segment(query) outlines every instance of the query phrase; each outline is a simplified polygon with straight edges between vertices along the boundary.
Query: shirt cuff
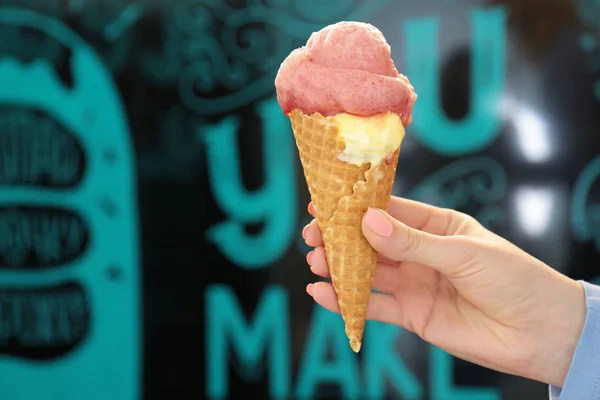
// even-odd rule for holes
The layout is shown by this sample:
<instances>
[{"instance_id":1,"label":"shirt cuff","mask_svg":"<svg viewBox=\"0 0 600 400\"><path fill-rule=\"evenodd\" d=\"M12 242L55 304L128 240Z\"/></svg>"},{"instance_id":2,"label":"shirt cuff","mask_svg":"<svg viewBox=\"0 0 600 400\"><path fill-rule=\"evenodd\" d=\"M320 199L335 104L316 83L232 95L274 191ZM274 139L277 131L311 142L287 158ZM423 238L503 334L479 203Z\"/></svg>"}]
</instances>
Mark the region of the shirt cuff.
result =
<instances>
[{"instance_id":1,"label":"shirt cuff","mask_svg":"<svg viewBox=\"0 0 600 400\"><path fill-rule=\"evenodd\" d=\"M600 400L600 287L583 281L578 281L583 285L586 296L586 306L587 310L585 323L574 354L573 359L568 372L562 389L550 385L550 400Z\"/></svg>"}]
</instances>

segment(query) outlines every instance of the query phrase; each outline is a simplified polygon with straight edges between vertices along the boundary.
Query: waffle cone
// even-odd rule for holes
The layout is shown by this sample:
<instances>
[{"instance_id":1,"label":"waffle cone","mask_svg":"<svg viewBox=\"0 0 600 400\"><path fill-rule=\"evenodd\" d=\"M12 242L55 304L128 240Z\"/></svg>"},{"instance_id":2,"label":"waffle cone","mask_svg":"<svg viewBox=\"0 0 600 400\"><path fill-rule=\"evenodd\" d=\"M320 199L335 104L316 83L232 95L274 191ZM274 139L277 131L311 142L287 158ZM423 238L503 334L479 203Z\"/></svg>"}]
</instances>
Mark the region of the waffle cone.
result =
<instances>
[{"instance_id":1,"label":"waffle cone","mask_svg":"<svg viewBox=\"0 0 600 400\"><path fill-rule=\"evenodd\" d=\"M367 307L377 260L377 254L363 235L361 226L363 216L369 207L387 209L391 194L400 149L390 154L377 165L373 166L369 163L357 166L338 159L338 154L344 150L345 145L334 122L318 113L307 115L298 110L293 110L290 117L293 130L311 199L316 209L316 218L322 234L327 261L351 348L356 352L360 351L366 318Z\"/></svg>"}]
</instances>

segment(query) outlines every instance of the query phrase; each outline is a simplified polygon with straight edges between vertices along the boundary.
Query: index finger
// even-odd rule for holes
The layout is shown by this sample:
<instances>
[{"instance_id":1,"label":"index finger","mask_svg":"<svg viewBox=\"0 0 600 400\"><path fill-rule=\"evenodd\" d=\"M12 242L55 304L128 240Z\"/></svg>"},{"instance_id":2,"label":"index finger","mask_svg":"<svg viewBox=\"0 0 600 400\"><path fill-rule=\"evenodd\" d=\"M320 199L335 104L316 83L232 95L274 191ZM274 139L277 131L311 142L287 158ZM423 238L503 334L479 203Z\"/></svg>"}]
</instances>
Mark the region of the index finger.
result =
<instances>
[{"instance_id":1,"label":"index finger","mask_svg":"<svg viewBox=\"0 0 600 400\"><path fill-rule=\"evenodd\" d=\"M464 221L464 215L453 210L433 206L422 202L394 196L391 196L387 212L392 216L410 227L437 235L446 235L456 230L454 227ZM308 205L308 212L316 219L316 208L311 200Z\"/></svg>"},{"instance_id":2,"label":"index finger","mask_svg":"<svg viewBox=\"0 0 600 400\"><path fill-rule=\"evenodd\" d=\"M388 213L392 216L406 225L412 228L436 235L446 235L456 230L453 228L464 221L464 215L453 210L437 207L417 201L399 197L392 196L388 208Z\"/></svg>"}]
</instances>

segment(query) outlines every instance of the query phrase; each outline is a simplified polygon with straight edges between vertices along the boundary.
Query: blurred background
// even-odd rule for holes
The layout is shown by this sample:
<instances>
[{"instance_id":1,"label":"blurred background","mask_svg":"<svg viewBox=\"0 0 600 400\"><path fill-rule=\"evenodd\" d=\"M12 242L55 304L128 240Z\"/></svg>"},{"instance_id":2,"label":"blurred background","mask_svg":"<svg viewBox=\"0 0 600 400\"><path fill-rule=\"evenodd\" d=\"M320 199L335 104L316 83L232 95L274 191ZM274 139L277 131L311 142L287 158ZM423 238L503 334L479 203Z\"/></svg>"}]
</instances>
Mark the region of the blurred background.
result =
<instances>
[{"instance_id":1,"label":"blurred background","mask_svg":"<svg viewBox=\"0 0 600 400\"><path fill-rule=\"evenodd\" d=\"M314 31L342 19L374 23L387 36L397 68L411 79L419 96L400 158L394 194L467 212L498 233L570 277L596 282L600 272L600 91L600 1L596 0L235 0L0 0L0 400L186 399L190 398L512 400L547 399L548 386L486 370L452 357L399 328L368 322L362 353L354 355L348 347L341 318L313 304L304 289L314 279L305 262L306 247L299 233L309 219L306 209L309 199L289 124L276 102L273 82L281 61Z\"/></svg>"}]
</instances>

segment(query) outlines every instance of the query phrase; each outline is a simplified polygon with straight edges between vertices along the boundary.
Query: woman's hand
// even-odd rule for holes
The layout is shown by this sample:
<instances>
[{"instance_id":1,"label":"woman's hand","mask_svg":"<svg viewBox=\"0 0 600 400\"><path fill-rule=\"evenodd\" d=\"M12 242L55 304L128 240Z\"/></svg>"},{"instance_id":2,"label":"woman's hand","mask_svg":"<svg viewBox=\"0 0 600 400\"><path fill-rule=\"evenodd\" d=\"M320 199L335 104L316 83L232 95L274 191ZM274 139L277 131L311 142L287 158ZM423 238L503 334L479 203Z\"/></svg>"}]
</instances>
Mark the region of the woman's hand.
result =
<instances>
[{"instance_id":1,"label":"woman's hand","mask_svg":"<svg viewBox=\"0 0 600 400\"><path fill-rule=\"evenodd\" d=\"M581 285L551 268L485 228L469 215L404 199L392 197L388 212L370 208L363 220L363 234L380 255L372 288L384 293L372 293L366 318L401 326L415 333L428 342L458 357L489 368L562 387L586 317L585 294ZM329 274L319 227L314 220L302 231L306 244L316 248L306 257L314 274L328 278ZM321 282L308 285L307 291L322 307L340 313L335 292L330 283ZM314 207L310 203L309 212L315 217Z\"/></svg>"}]
</instances>

